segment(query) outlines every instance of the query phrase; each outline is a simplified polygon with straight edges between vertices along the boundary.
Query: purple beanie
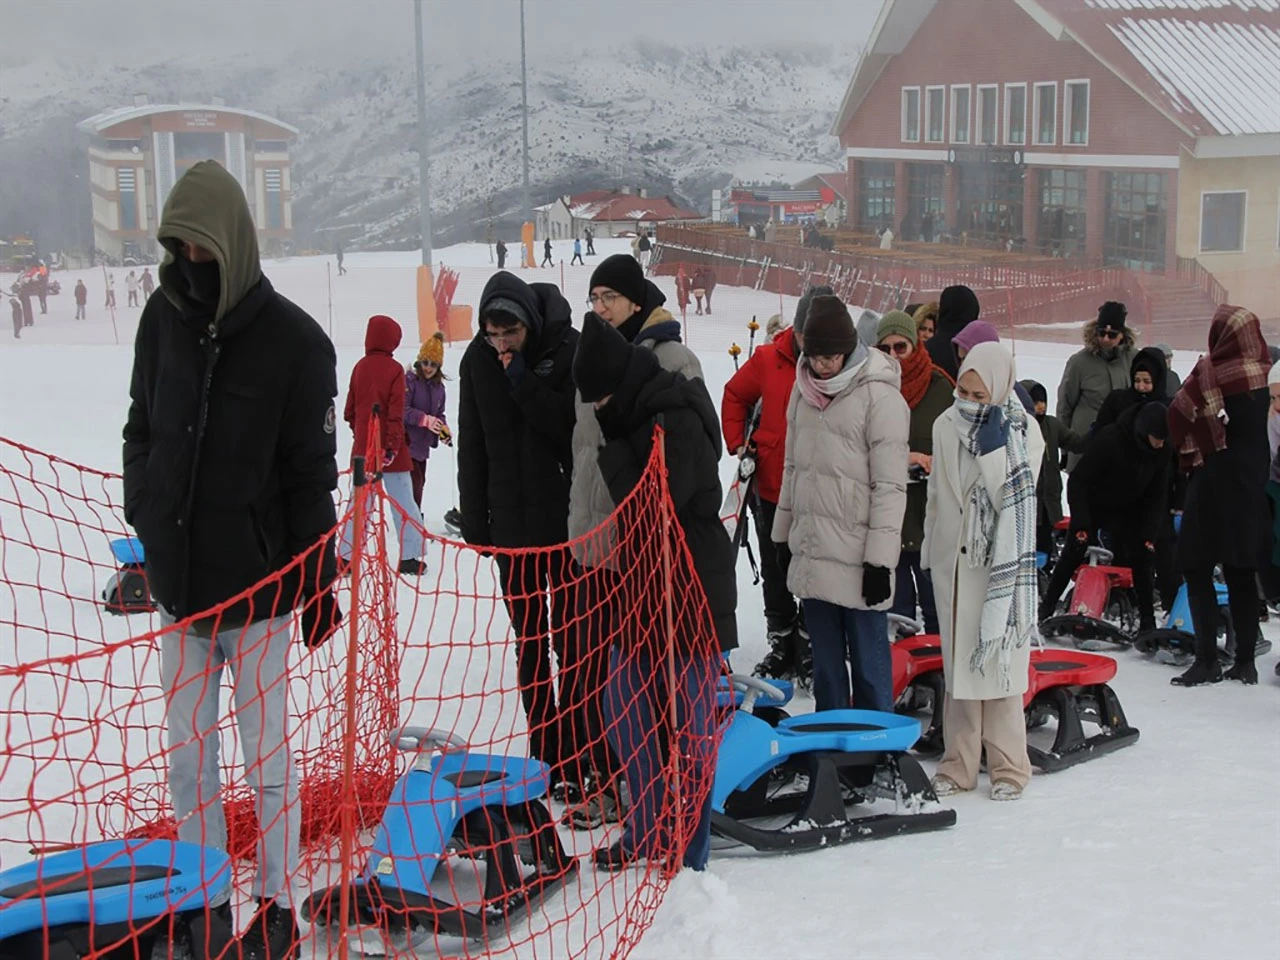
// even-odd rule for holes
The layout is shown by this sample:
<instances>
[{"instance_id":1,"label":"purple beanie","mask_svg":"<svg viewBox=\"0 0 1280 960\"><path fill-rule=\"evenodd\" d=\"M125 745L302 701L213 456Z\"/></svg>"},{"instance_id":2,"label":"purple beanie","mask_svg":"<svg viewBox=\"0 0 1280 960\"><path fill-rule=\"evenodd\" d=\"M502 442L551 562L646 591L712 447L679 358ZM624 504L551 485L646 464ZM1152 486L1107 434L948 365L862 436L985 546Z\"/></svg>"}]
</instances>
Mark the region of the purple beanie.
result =
<instances>
[{"instance_id":1,"label":"purple beanie","mask_svg":"<svg viewBox=\"0 0 1280 960\"><path fill-rule=\"evenodd\" d=\"M969 352L975 346L981 343L992 342L999 342L999 336L997 330L991 323L981 320L974 320L953 336L952 341L953 348L962 348Z\"/></svg>"}]
</instances>

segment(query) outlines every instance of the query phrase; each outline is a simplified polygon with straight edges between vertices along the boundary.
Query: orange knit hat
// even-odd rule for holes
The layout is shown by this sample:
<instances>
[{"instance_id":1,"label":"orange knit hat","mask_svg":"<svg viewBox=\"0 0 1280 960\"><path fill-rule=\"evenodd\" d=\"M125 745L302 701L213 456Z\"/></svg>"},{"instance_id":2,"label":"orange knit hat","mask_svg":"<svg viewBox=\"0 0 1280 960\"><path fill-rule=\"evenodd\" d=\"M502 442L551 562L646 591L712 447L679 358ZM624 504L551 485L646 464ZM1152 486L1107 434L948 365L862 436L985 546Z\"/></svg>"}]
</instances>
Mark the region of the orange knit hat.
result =
<instances>
[{"instance_id":1,"label":"orange knit hat","mask_svg":"<svg viewBox=\"0 0 1280 960\"><path fill-rule=\"evenodd\" d=\"M423 342L418 352L416 359L417 363L430 363L438 367L442 365L444 353L444 338L442 333L437 331L432 337Z\"/></svg>"}]
</instances>

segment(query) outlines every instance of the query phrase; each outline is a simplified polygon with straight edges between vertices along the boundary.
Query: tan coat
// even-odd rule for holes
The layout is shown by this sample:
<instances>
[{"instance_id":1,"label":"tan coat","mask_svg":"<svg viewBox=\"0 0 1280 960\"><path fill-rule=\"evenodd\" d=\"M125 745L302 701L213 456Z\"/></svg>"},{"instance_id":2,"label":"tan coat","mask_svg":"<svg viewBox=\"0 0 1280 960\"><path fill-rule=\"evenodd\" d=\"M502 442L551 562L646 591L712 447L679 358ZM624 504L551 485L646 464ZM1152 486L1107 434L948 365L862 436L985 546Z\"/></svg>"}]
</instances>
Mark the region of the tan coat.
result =
<instances>
[{"instance_id":1,"label":"tan coat","mask_svg":"<svg viewBox=\"0 0 1280 960\"><path fill-rule=\"evenodd\" d=\"M802 398L798 384L793 390L788 409L784 473L772 540L788 543L792 556L787 579L788 588L799 598L819 599L848 608L869 609L863 597L862 568L865 563L895 570L900 556L902 522L906 505L909 409L900 392L899 366L878 350L871 350L864 366L854 376L848 387L821 412ZM892 597L873 609L888 610Z\"/></svg>"},{"instance_id":2,"label":"tan coat","mask_svg":"<svg viewBox=\"0 0 1280 960\"><path fill-rule=\"evenodd\" d=\"M582 401L579 394L575 407L576 420L572 437L573 470L569 500L568 534L571 541L579 541L606 522L614 511L615 505L599 468L598 456L603 440L593 405ZM682 374L689 379L704 379L698 357L683 343L638 338L638 345L652 349L663 369ZM589 567L604 566L614 570L618 566L611 558L616 540L616 531L608 529L570 547L576 562ZM675 319L665 308L659 307L653 311L641 329Z\"/></svg>"},{"instance_id":3,"label":"tan coat","mask_svg":"<svg viewBox=\"0 0 1280 960\"><path fill-rule=\"evenodd\" d=\"M978 459L964 449L956 423L958 413L952 407L936 419L933 430L933 469L929 482L921 567L931 570L940 628L947 692L957 700L990 700L1024 693L1027 687L1031 643L1014 651L1011 668L1012 688L1003 690L992 668L984 675L969 670L968 663L977 643L982 608L987 594L988 568L970 568L961 552L970 492L976 482L986 482L993 501L998 503L1004 476L1004 455L1002 450ZM1027 449L1032 471L1038 475L1043 457L1044 441L1035 421L1028 416Z\"/></svg>"}]
</instances>

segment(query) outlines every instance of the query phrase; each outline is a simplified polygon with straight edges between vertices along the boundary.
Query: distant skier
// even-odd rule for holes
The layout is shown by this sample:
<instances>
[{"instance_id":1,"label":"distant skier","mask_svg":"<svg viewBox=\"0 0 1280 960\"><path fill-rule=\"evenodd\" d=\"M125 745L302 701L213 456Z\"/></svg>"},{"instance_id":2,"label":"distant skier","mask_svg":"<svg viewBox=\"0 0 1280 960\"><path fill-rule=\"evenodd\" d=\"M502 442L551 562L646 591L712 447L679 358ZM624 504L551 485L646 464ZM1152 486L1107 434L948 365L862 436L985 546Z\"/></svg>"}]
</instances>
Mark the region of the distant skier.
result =
<instances>
[{"instance_id":1,"label":"distant skier","mask_svg":"<svg viewBox=\"0 0 1280 960\"><path fill-rule=\"evenodd\" d=\"M571 266L575 263L585 265L582 253L582 247L580 239L574 238L573 257L571 260Z\"/></svg>"},{"instance_id":2,"label":"distant skier","mask_svg":"<svg viewBox=\"0 0 1280 960\"><path fill-rule=\"evenodd\" d=\"M337 243L335 251L339 277L345 275L346 271L344 265L344 249L342 243Z\"/></svg>"},{"instance_id":3,"label":"distant skier","mask_svg":"<svg viewBox=\"0 0 1280 960\"><path fill-rule=\"evenodd\" d=\"M647 266L650 260L652 248L652 242L649 234L645 232L640 235L637 246L639 251L639 261L643 267Z\"/></svg>"},{"instance_id":4,"label":"distant skier","mask_svg":"<svg viewBox=\"0 0 1280 960\"><path fill-rule=\"evenodd\" d=\"M127 305L131 307L135 307L139 306L139 282L135 272L131 270L126 277Z\"/></svg>"},{"instance_id":5,"label":"distant skier","mask_svg":"<svg viewBox=\"0 0 1280 960\"><path fill-rule=\"evenodd\" d=\"M74 297L76 305L76 310L75 319L80 320L86 319L87 292L87 288L82 279L78 279L74 291Z\"/></svg>"},{"instance_id":6,"label":"distant skier","mask_svg":"<svg viewBox=\"0 0 1280 960\"><path fill-rule=\"evenodd\" d=\"M34 315L31 302L31 297L29 284L24 284L20 290L19 295L23 316L23 323L24 327L32 327L34 324Z\"/></svg>"},{"instance_id":7,"label":"distant skier","mask_svg":"<svg viewBox=\"0 0 1280 960\"><path fill-rule=\"evenodd\" d=\"M115 284L113 274L107 271L106 278L106 288L105 307L109 309L114 309L116 305L115 300Z\"/></svg>"},{"instance_id":8,"label":"distant skier","mask_svg":"<svg viewBox=\"0 0 1280 960\"><path fill-rule=\"evenodd\" d=\"M497 257L497 263L499 271L505 269L505 264L507 253L507 247L503 241L499 239L496 244L495 249Z\"/></svg>"},{"instance_id":9,"label":"distant skier","mask_svg":"<svg viewBox=\"0 0 1280 960\"><path fill-rule=\"evenodd\" d=\"M47 314L48 275L49 268L42 260L37 273L36 286L37 297L40 303L40 311L42 315Z\"/></svg>"},{"instance_id":10,"label":"distant skier","mask_svg":"<svg viewBox=\"0 0 1280 960\"><path fill-rule=\"evenodd\" d=\"M24 325L24 317L22 307L19 301L15 296L10 298L14 339L20 339L21 335L21 331Z\"/></svg>"},{"instance_id":11,"label":"distant skier","mask_svg":"<svg viewBox=\"0 0 1280 960\"><path fill-rule=\"evenodd\" d=\"M552 240L549 237L544 240L544 257L541 266L545 267L548 266L554 267Z\"/></svg>"},{"instance_id":12,"label":"distant skier","mask_svg":"<svg viewBox=\"0 0 1280 960\"><path fill-rule=\"evenodd\" d=\"M155 284L154 279L148 268L144 268L141 278L141 287L144 300L149 299L155 290Z\"/></svg>"},{"instance_id":13,"label":"distant skier","mask_svg":"<svg viewBox=\"0 0 1280 960\"><path fill-rule=\"evenodd\" d=\"M590 228L585 228L586 252L587 255L597 255L594 246L594 231Z\"/></svg>"}]
</instances>

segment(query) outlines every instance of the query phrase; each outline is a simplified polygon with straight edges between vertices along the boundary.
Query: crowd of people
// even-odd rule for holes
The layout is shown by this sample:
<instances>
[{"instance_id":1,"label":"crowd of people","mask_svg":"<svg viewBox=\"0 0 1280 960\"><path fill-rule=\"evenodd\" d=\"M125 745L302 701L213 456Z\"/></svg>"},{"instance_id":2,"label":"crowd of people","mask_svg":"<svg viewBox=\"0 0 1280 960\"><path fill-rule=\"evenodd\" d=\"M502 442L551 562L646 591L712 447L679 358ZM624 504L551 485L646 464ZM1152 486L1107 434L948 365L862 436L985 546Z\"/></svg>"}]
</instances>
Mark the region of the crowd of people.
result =
<instances>
[{"instance_id":1,"label":"crowd of people","mask_svg":"<svg viewBox=\"0 0 1280 960\"><path fill-rule=\"evenodd\" d=\"M1032 636L1087 545L1104 536L1134 569L1145 624L1163 552L1190 594L1198 642L1196 662L1173 682L1190 686L1223 679L1216 646L1215 566L1223 568L1238 640L1230 678L1254 684L1260 572L1271 566L1275 545L1266 497L1280 498L1279 428L1266 409L1280 410L1280 383L1254 314L1225 305L1211 321L1207 353L1172 397L1167 349L1138 351L1122 305L1108 302L1085 328L1085 347L1068 362L1053 417L1042 385L1018 381L1015 361L967 287L948 287L937 302L856 318L830 288L813 288L726 385L718 413L678 320L634 256L611 255L593 270L580 325L560 288L497 271L479 299L479 328L458 365L458 508L463 539L483 553L494 552L515 645L518 684L534 756L546 762L570 827L622 822L621 839L594 852L596 866L613 871L665 851L658 824L666 750L679 750L693 782L714 765L714 685L738 640L736 552L720 520L722 450L757 456L759 482L751 506L760 543L768 652L757 673L810 677L817 708L893 708L888 611L917 614L941 637L945 680L945 753L932 783L941 796L976 789L984 749L993 800L1017 800L1030 779L1022 709ZM298 938L290 883L298 858L297 780L290 753L284 665L296 606L306 646L324 644L344 620L336 591L355 531L334 540L338 410L335 348L313 319L276 293L261 269L254 226L241 186L215 162L192 165L168 196L157 237L168 253L157 274L166 296L148 298L138 326L123 455L125 516L146 548L150 585L167 629L161 639L173 802L181 839L225 844L218 797L218 684L228 661L237 701L262 705L236 714L261 823L255 914L239 940L242 957L285 957ZM445 415L444 339L428 338L407 371L393 359L403 333L392 317L372 316L343 415L399 516L401 575L425 572L420 509L430 453L454 438ZM609 519L642 478L659 421L666 433L667 488L704 594L715 650L688 643L696 628L680 620L674 661L638 642L625 562ZM1069 538L1045 597L1038 595L1037 554L1062 511L1061 455L1076 457L1068 472ZM682 860L701 870L711 849L709 797ZM653 737L673 699L680 709L666 737Z\"/></svg>"},{"instance_id":2,"label":"crowd of people","mask_svg":"<svg viewBox=\"0 0 1280 960\"><path fill-rule=\"evenodd\" d=\"M59 282L50 279L48 265L42 264L13 284L8 294L11 307L13 337L20 340L23 329L35 326L36 313L32 302L33 298L39 303L39 315L48 314L47 298L60 290ZM135 270L130 270L125 278L128 306L141 308L155 291L155 279L148 266L140 274ZM76 321L87 319L88 289L83 278L77 278L73 291ZM114 273L107 269L104 284L104 309L113 310L116 306Z\"/></svg>"}]
</instances>

